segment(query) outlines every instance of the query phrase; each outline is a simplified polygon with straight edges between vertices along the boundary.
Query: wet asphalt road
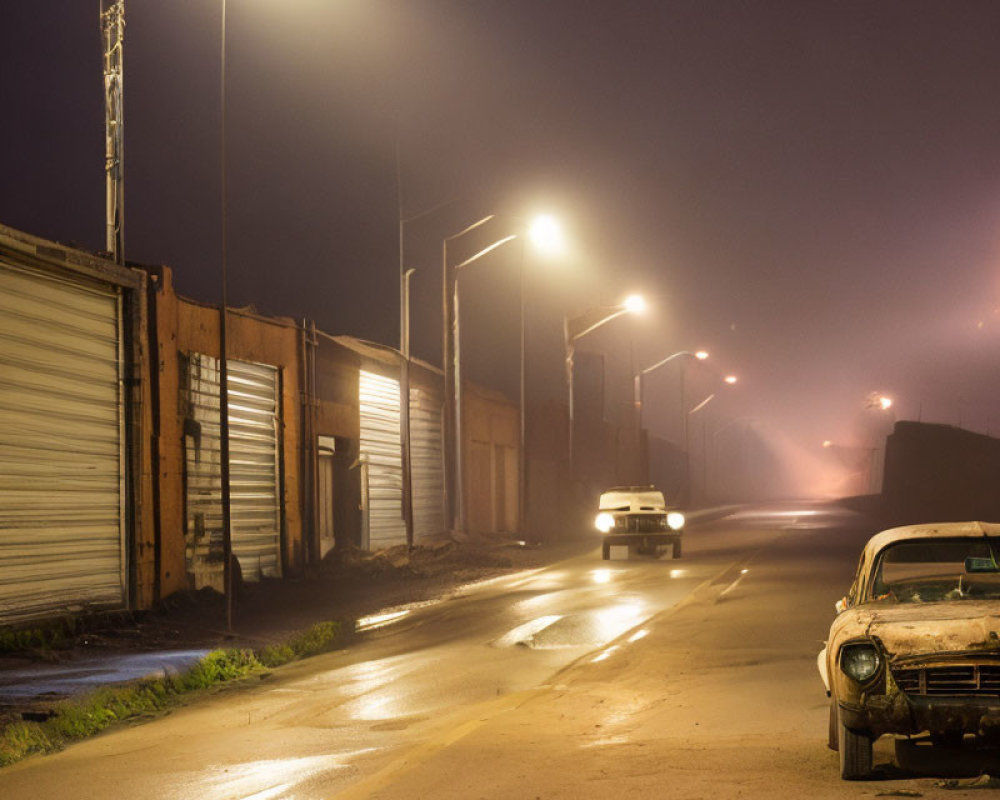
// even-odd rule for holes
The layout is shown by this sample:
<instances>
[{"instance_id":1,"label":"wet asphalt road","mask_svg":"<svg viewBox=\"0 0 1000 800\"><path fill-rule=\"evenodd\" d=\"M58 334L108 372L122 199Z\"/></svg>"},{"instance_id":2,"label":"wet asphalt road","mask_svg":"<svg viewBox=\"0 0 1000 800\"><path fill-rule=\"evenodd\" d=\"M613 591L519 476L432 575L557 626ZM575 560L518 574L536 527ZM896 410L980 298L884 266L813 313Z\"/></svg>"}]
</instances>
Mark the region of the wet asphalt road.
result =
<instances>
[{"instance_id":1,"label":"wet asphalt road","mask_svg":"<svg viewBox=\"0 0 1000 800\"><path fill-rule=\"evenodd\" d=\"M543 569L469 586L441 601L395 611L372 621L364 639L349 650L318 657L277 670L264 681L224 691L157 721L112 732L52 756L32 759L0 772L0 798L153 798L221 800L231 798L328 798L352 790L402 757L418 759L443 750L474 726L557 686L565 670L578 663L596 661L641 641L658 614L686 600L696 588L714 580L724 592L743 578L742 566L784 530L826 524L811 510L800 507L783 507L686 534L684 558L601 561L597 545L590 554Z\"/></svg>"}]
</instances>

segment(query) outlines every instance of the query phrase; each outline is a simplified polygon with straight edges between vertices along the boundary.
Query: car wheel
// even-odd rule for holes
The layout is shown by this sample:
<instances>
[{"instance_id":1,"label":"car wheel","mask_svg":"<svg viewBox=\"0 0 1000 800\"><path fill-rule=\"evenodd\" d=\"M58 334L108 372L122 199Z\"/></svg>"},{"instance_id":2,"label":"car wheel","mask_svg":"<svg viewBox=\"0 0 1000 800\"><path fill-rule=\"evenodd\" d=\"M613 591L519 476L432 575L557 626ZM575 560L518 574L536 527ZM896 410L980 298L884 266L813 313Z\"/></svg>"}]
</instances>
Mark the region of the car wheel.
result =
<instances>
[{"instance_id":1,"label":"car wheel","mask_svg":"<svg viewBox=\"0 0 1000 800\"><path fill-rule=\"evenodd\" d=\"M873 739L865 733L853 731L847 728L839 717L840 713L838 708L838 747L841 778L845 780L858 780L868 778L871 774L873 762Z\"/></svg>"},{"instance_id":2,"label":"car wheel","mask_svg":"<svg viewBox=\"0 0 1000 800\"><path fill-rule=\"evenodd\" d=\"M673 544L672 549L672 558L676 559L681 558L682 554L682 548L681 543L682 542L678 541Z\"/></svg>"}]
</instances>

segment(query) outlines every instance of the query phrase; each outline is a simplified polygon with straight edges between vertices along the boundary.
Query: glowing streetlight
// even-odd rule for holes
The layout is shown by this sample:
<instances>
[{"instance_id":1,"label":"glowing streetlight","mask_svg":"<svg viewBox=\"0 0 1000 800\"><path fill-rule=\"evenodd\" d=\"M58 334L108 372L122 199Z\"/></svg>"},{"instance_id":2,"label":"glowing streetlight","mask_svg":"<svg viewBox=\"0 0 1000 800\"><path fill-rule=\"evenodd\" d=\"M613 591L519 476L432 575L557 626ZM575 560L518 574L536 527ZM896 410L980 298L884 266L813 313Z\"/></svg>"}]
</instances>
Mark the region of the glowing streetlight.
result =
<instances>
[{"instance_id":1,"label":"glowing streetlight","mask_svg":"<svg viewBox=\"0 0 1000 800\"><path fill-rule=\"evenodd\" d=\"M529 227L529 237L533 243L540 251L551 254L561 253L565 248L565 242L559 222L552 215L540 215L533 220Z\"/></svg>"},{"instance_id":2,"label":"glowing streetlight","mask_svg":"<svg viewBox=\"0 0 1000 800\"><path fill-rule=\"evenodd\" d=\"M642 429L643 393L644 376L677 358L686 356L702 361L706 360L709 356L708 352L704 350L693 351L683 350L671 355L636 373L633 377L633 400L636 411L637 436Z\"/></svg>"},{"instance_id":3,"label":"glowing streetlight","mask_svg":"<svg viewBox=\"0 0 1000 800\"><path fill-rule=\"evenodd\" d=\"M876 408L883 411L887 411L892 408L894 400L891 397L883 393L875 391L868 394L865 404L865 408Z\"/></svg>"},{"instance_id":4,"label":"glowing streetlight","mask_svg":"<svg viewBox=\"0 0 1000 800\"><path fill-rule=\"evenodd\" d=\"M527 238L544 250L552 253L560 247L562 240L560 227L552 216L540 216L529 222L519 217L503 214L490 214L443 241L443 362L445 390L445 444L446 461L445 480L448 488L447 453L454 452L449 511L453 529L465 530L465 517L463 484L462 431L462 393L458 272L505 244L519 238L523 241ZM525 309L524 286L524 252L522 247L520 263L519 288L520 389L519 482L519 524L523 535L525 526L526 471L525 432ZM458 264L450 265L448 258L448 244L495 219L508 219L517 223L517 232L505 236L493 242Z\"/></svg>"},{"instance_id":5,"label":"glowing streetlight","mask_svg":"<svg viewBox=\"0 0 1000 800\"><path fill-rule=\"evenodd\" d=\"M573 473L574 403L573 377L575 342L579 339L624 314L642 314L646 308L646 302L641 296L636 294L626 297L624 301L616 306L591 308L575 318L564 317L565 364L568 396L568 456L570 477Z\"/></svg>"},{"instance_id":6,"label":"glowing streetlight","mask_svg":"<svg viewBox=\"0 0 1000 800\"><path fill-rule=\"evenodd\" d=\"M691 457L690 434L690 417L699 412L715 398L717 392L712 392L700 402L684 414L683 421L686 484L685 489L688 494L691 490ZM708 463L706 432L705 424L703 419L702 429L703 447L703 484L706 488L707 494L708 476ZM728 386L732 386L739 382L737 376L730 374L722 377L722 383ZM681 396L682 408L686 407L683 378L682 372Z\"/></svg>"},{"instance_id":7,"label":"glowing streetlight","mask_svg":"<svg viewBox=\"0 0 1000 800\"><path fill-rule=\"evenodd\" d=\"M642 296L633 294L627 297L622 304L625 310L629 313L638 314L644 313L647 307L644 299Z\"/></svg>"}]
</instances>

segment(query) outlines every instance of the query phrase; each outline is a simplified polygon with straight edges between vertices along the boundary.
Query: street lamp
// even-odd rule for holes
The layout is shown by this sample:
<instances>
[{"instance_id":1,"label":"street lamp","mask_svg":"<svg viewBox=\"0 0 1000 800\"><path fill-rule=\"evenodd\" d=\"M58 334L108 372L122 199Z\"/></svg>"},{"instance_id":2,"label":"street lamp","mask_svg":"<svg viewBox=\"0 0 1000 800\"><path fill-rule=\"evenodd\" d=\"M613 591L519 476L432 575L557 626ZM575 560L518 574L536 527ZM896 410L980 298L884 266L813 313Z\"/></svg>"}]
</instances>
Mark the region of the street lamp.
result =
<instances>
[{"instance_id":1,"label":"street lamp","mask_svg":"<svg viewBox=\"0 0 1000 800\"><path fill-rule=\"evenodd\" d=\"M643 394L644 376L656 370L677 358L686 356L702 361L706 360L709 356L708 352L703 350L695 351L681 350L636 373L633 378L633 400L636 411L637 427L637 433L642 431Z\"/></svg>"},{"instance_id":2,"label":"street lamp","mask_svg":"<svg viewBox=\"0 0 1000 800\"><path fill-rule=\"evenodd\" d=\"M574 405L573 374L575 346L576 341L614 319L627 313L640 314L646 310L645 300L639 295L630 295L621 303L616 306L591 308L575 318L564 317L565 364L568 396L568 451L569 473L572 479L573 473Z\"/></svg>"},{"instance_id":3,"label":"street lamp","mask_svg":"<svg viewBox=\"0 0 1000 800\"><path fill-rule=\"evenodd\" d=\"M700 411L716 397L716 392L712 392L689 410L685 411L683 421L685 462L686 484L686 491L690 492L691 486L690 417ZM707 472L707 464L708 458L705 423L703 419L702 430L703 448L703 480L706 496L708 483ZM737 376L730 374L723 377L722 381L725 385L732 386L739 382ZM682 403L684 402L682 388Z\"/></svg>"},{"instance_id":4,"label":"street lamp","mask_svg":"<svg viewBox=\"0 0 1000 800\"><path fill-rule=\"evenodd\" d=\"M235 583L234 578L232 539L232 521L230 475L229 412L227 351L228 304L227 275L227 194L226 105L226 27L227 13L226 0L221 0L220 43L220 256L221 301L220 305L219 338L220 454L220 466L223 548L223 576L225 603L226 631L232 631L233 627Z\"/></svg>"},{"instance_id":5,"label":"street lamp","mask_svg":"<svg viewBox=\"0 0 1000 800\"><path fill-rule=\"evenodd\" d=\"M447 503L453 529L465 530L462 445L462 393L458 272L505 244L519 238L523 241L519 268L519 457L519 530L525 534L527 483L526 479L525 330L524 259L523 242L526 235L540 249L552 252L561 246L561 233L555 218L548 216L537 217L529 224L522 218L511 215L490 214L443 241L443 366L445 377L445 452L450 452L449 439L454 451L453 472L449 481L446 457L446 487L454 487ZM493 220L502 218L515 221L521 230L496 240L459 264L449 265L448 244Z\"/></svg>"}]
</instances>

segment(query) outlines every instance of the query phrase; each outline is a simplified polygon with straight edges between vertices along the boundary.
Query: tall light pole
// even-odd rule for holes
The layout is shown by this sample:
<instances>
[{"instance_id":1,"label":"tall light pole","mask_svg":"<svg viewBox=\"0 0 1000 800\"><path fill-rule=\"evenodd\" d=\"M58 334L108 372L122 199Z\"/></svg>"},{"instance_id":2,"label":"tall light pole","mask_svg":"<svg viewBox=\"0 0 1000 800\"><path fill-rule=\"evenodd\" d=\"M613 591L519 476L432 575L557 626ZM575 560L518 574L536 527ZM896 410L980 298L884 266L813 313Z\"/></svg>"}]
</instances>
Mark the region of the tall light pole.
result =
<instances>
[{"instance_id":1,"label":"tall light pole","mask_svg":"<svg viewBox=\"0 0 1000 800\"><path fill-rule=\"evenodd\" d=\"M690 417L702 410L716 397L717 392L712 392L689 410L682 406L684 427L684 440L686 491L690 494L691 482L691 459L690 436ZM703 482L707 488L707 436L703 421L702 435L703 447ZM732 386L739 382L737 376L729 374L720 379L724 385Z\"/></svg>"},{"instance_id":2,"label":"tall light pole","mask_svg":"<svg viewBox=\"0 0 1000 800\"><path fill-rule=\"evenodd\" d=\"M221 244L221 296L219 330L220 369L219 374L220 414L220 457L223 551L224 588L227 630L231 631L233 627L234 605L234 576L231 525L232 521L231 508L228 379L227 354L227 168L226 133L226 0L221 0L220 45L220 184Z\"/></svg>"},{"instance_id":3,"label":"tall light pole","mask_svg":"<svg viewBox=\"0 0 1000 800\"><path fill-rule=\"evenodd\" d=\"M574 358L576 341L626 313L639 314L645 310L646 306L644 299L638 295L631 295L618 305L592 308L573 318L564 317L565 370L568 396L568 467L571 480L574 473L574 431L575 427L574 410Z\"/></svg>"},{"instance_id":4,"label":"tall light pole","mask_svg":"<svg viewBox=\"0 0 1000 800\"><path fill-rule=\"evenodd\" d=\"M490 214L443 241L443 365L445 376L445 452L453 452L452 471L449 477L446 460L446 495L451 486L447 504L453 529L461 531L465 530L465 515L463 481L462 400L458 272L510 241L529 235L540 246L554 249L559 238L558 226L550 216L536 218L530 225L522 218L509 215ZM527 484L526 433L525 309L524 268L525 252L522 246L519 270L519 478L519 524L521 533L525 533ZM518 232L500 238L457 265L450 265L448 257L448 244L495 219L508 219L517 222Z\"/></svg>"},{"instance_id":5,"label":"tall light pole","mask_svg":"<svg viewBox=\"0 0 1000 800\"><path fill-rule=\"evenodd\" d=\"M400 389L400 432L402 463L402 490L403 514L407 545L412 547L414 543L414 531L412 485L412 463L410 401L410 367L411 363L410 340L410 280L416 269L405 267L405 231L408 224L429 216L444 208L454 205L458 200L450 200L408 217L403 216L403 198L402 175L399 142L397 136L396 155L398 229L398 256L400 304L400 341L399 348L402 358Z\"/></svg>"},{"instance_id":6,"label":"tall light pole","mask_svg":"<svg viewBox=\"0 0 1000 800\"><path fill-rule=\"evenodd\" d=\"M892 397L884 393L876 391L868 394L864 408L872 410L872 414L867 421L866 434L873 445L869 477L868 492L875 494L881 491L884 475L884 465L886 442L887 437L892 430L896 417L896 413L893 409L894 401Z\"/></svg>"},{"instance_id":7,"label":"tall light pole","mask_svg":"<svg viewBox=\"0 0 1000 800\"><path fill-rule=\"evenodd\" d=\"M681 350L637 372L633 377L633 401L636 411L637 433L642 431L642 421L644 394L644 376L664 366L677 358L688 357L703 361L709 357L708 352L703 350L693 351Z\"/></svg>"}]
</instances>

